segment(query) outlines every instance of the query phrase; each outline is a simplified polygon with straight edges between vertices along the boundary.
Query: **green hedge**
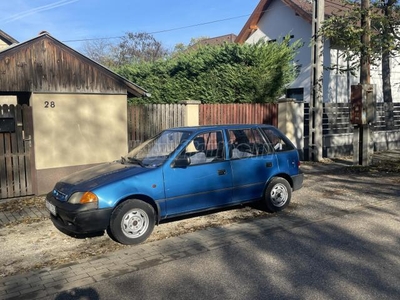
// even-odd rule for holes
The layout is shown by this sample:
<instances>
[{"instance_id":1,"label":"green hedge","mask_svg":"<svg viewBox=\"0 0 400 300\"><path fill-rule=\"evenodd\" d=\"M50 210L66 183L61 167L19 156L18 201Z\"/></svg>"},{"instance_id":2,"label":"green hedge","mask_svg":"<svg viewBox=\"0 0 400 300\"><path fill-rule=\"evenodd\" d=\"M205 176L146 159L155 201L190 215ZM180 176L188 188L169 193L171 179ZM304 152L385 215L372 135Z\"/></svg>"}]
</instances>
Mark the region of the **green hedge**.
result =
<instances>
[{"instance_id":1,"label":"green hedge","mask_svg":"<svg viewBox=\"0 0 400 300\"><path fill-rule=\"evenodd\" d=\"M248 103L273 102L284 93L286 87L297 75L297 69L294 63L294 57L298 48L299 42L290 45L287 39L280 43L274 42L269 43L261 42L252 45L226 44L218 46L202 46L196 49L192 49L152 63L145 63L128 65L118 68L116 72L133 82L145 88L151 94L151 98L139 99L133 99L133 102L162 103L173 103L188 99L199 100L203 103Z\"/></svg>"}]
</instances>

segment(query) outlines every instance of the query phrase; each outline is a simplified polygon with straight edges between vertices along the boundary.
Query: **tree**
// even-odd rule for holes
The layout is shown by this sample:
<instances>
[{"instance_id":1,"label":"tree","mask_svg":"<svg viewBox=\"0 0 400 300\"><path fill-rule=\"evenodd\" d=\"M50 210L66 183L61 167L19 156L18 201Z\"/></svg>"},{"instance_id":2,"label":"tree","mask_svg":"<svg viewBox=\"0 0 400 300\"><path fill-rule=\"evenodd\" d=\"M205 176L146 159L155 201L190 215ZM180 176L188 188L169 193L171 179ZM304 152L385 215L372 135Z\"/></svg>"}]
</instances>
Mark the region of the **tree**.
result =
<instances>
[{"instance_id":1,"label":"tree","mask_svg":"<svg viewBox=\"0 0 400 300\"><path fill-rule=\"evenodd\" d=\"M112 44L109 40L103 39L88 41L84 44L83 52L90 58L112 69L126 64L146 62L153 62L169 55L169 51L163 46L161 42L157 40L150 34L142 32L134 33L128 31L125 35L119 38L119 42Z\"/></svg>"},{"instance_id":2,"label":"tree","mask_svg":"<svg viewBox=\"0 0 400 300\"><path fill-rule=\"evenodd\" d=\"M209 37L205 36L201 36L196 38L191 38L191 39L188 45L186 45L183 43L179 43L175 45L174 49L172 54L175 55L186 51L190 49L203 40L209 39Z\"/></svg>"},{"instance_id":3,"label":"tree","mask_svg":"<svg viewBox=\"0 0 400 300\"><path fill-rule=\"evenodd\" d=\"M120 67L116 71L123 76L145 88L153 95L149 100L155 103L173 103L181 100L192 99L200 100L204 103L239 103L262 102L272 102L285 93L286 86L293 81L297 74L297 69L293 62L299 43L289 44L289 38L280 43L269 43L261 41L253 45L226 44L217 46L204 45L180 53L163 60L158 60L154 62L136 63Z\"/></svg>"},{"instance_id":4,"label":"tree","mask_svg":"<svg viewBox=\"0 0 400 300\"><path fill-rule=\"evenodd\" d=\"M103 65L112 68L110 67L115 67L115 63L111 55L112 43L107 39L93 39L95 40L86 41L83 45L83 47L82 52L87 56L93 60Z\"/></svg>"},{"instance_id":5,"label":"tree","mask_svg":"<svg viewBox=\"0 0 400 300\"><path fill-rule=\"evenodd\" d=\"M153 62L168 55L169 51L163 47L162 43L158 41L150 34L144 32L134 33L129 32L124 36L122 37L120 42L113 48L114 56L118 62L119 66L132 63Z\"/></svg>"},{"instance_id":6,"label":"tree","mask_svg":"<svg viewBox=\"0 0 400 300\"><path fill-rule=\"evenodd\" d=\"M390 57L396 56L400 49L400 37L399 33L400 23L400 6L397 0L388 0L374 1L370 7L371 25L371 29L369 33L371 40L370 46L366 49L366 45L363 45L360 38L366 29L361 27L360 21L360 17L362 13L359 1L353 1L343 0L343 9L339 14L333 15L325 21L319 33L329 40L337 47L344 49L343 53L343 57L351 62L349 69L343 69L340 71L356 71L359 67L360 59L360 55L364 50L370 55L371 63L377 65L381 62L384 102L392 102L390 75Z\"/></svg>"},{"instance_id":7,"label":"tree","mask_svg":"<svg viewBox=\"0 0 400 300\"><path fill-rule=\"evenodd\" d=\"M382 0L379 5L383 11L383 17L380 18L380 22L382 30L382 36L381 34L382 44L382 69L383 91L384 102L392 102L391 82L390 77L390 57L394 50L400 50L400 35L398 35L398 26L400 26L400 22L398 19L400 15L399 12L399 5L396 6L396 0L388 0L386 1Z\"/></svg>"}]
</instances>

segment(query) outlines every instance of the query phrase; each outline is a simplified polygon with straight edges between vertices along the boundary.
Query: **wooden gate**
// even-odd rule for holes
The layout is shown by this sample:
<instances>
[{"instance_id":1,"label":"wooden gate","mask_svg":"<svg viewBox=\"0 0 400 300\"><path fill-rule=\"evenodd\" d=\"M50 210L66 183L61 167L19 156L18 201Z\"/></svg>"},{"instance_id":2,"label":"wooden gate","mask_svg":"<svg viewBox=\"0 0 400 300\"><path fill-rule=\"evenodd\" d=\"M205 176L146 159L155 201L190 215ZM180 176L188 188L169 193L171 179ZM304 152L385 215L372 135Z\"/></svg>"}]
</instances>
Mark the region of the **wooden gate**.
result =
<instances>
[{"instance_id":1,"label":"wooden gate","mask_svg":"<svg viewBox=\"0 0 400 300\"><path fill-rule=\"evenodd\" d=\"M24 105L4 105L0 107L0 199L31 195L33 194L32 173L33 154L32 141L33 136L32 107Z\"/></svg>"}]
</instances>

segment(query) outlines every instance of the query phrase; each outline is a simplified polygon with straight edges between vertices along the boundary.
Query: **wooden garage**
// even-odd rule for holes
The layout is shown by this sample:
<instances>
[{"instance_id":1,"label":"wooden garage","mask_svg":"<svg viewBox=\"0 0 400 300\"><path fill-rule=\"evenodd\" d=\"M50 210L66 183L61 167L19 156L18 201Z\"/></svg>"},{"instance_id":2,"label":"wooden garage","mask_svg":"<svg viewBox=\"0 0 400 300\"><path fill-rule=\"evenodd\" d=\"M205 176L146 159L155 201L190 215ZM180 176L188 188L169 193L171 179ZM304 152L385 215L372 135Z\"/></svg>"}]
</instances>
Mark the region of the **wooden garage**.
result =
<instances>
[{"instance_id":1,"label":"wooden garage","mask_svg":"<svg viewBox=\"0 0 400 300\"><path fill-rule=\"evenodd\" d=\"M59 179L72 172L100 163L117 159L128 151L127 130L127 97L145 97L147 94L145 90L71 48L44 32L35 38L0 49L0 199L36 194L48 193Z\"/></svg>"}]
</instances>

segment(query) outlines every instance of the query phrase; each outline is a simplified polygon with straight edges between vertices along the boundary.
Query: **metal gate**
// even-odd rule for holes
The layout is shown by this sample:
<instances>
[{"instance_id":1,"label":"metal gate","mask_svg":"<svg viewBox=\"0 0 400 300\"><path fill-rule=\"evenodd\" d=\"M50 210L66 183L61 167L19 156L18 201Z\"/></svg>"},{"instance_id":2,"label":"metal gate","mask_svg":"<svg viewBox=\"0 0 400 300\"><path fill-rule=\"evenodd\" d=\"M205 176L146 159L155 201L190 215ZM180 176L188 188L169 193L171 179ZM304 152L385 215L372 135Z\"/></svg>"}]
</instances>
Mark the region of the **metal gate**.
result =
<instances>
[{"instance_id":1,"label":"metal gate","mask_svg":"<svg viewBox=\"0 0 400 300\"><path fill-rule=\"evenodd\" d=\"M33 154L32 141L33 136L32 107L24 105L2 105L0 108L0 199L31 195L33 194L32 173Z\"/></svg>"}]
</instances>

